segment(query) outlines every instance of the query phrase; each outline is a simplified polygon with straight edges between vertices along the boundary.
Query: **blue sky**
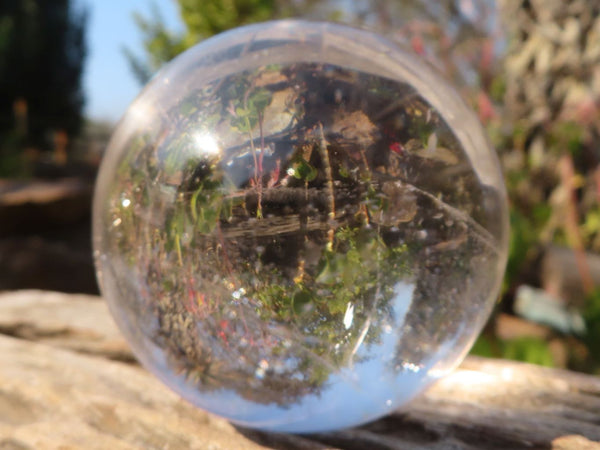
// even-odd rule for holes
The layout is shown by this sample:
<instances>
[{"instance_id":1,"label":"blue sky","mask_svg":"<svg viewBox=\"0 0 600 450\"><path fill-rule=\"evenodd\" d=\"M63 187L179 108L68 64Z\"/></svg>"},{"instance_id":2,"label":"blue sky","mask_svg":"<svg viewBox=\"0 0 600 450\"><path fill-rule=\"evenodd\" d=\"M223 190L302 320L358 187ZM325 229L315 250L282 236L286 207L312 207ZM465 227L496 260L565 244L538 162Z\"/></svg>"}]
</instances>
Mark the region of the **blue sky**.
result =
<instances>
[{"instance_id":1,"label":"blue sky","mask_svg":"<svg viewBox=\"0 0 600 450\"><path fill-rule=\"evenodd\" d=\"M130 102L135 98L141 87L134 77L123 54L122 47L127 46L139 55L142 50L141 35L134 22L132 16L134 10L146 15L151 13L151 0L78 0L79 4L87 5L90 11L90 16L87 30L88 54L84 78L84 87L86 95L86 116L93 119L117 121L125 111ZM175 0L155 0L169 28L177 30L182 28Z\"/></svg>"}]
</instances>

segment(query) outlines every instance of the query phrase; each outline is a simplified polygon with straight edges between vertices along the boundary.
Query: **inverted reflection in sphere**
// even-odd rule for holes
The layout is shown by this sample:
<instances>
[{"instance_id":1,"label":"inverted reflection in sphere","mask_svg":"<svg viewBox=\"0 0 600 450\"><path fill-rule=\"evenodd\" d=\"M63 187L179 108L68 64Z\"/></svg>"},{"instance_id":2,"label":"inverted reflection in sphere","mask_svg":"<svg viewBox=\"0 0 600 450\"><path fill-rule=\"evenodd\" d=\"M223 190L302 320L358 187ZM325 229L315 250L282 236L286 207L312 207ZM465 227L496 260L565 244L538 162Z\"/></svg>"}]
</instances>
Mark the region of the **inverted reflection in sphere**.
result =
<instances>
[{"instance_id":1,"label":"inverted reflection in sphere","mask_svg":"<svg viewBox=\"0 0 600 450\"><path fill-rule=\"evenodd\" d=\"M198 406L243 425L283 431L308 432L351 426L380 416L404 404L460 362L491 312L506 259L507 219L505 193L497 163L477 121L449 86L417 58L370 33L336 25L284 20L246 27L211 38L180 56L159 73L130 107L111 140L98 180L94 209L94 242L100 283L115 318L142 363L177 392Z\"/></svg>"}]
</instances>

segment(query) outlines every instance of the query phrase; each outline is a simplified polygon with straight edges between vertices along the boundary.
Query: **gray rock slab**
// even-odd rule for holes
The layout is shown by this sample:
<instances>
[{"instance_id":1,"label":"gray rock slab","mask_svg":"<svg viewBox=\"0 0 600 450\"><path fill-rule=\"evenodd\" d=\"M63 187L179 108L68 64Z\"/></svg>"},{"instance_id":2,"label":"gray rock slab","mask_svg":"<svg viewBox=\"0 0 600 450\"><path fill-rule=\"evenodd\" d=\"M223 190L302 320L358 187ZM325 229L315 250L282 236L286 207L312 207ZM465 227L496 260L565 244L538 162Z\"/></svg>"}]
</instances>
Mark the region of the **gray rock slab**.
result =
<instances>
[{"instance_id":1,"label":"gray rock slab","mask_svg":"<svg viewBox=\"0 0 600 450\"><path fill-rule=\"evenodd\" d=\"M253 449L264 448L243 436L229 423L193 407L171 392L152 376L139 367L80 354L42 344L0 335L0 448L51 449L81 448L86 449Z\"/></svg>"},{"instance_id":2,"label":"gray rock slab","mask_svg":"<svg viewBox=\"0 0 600 450\"><path fill-rule=\"evenodd\" d=\"M121 335L108 311L107 305L100 297L87 295L66 294L62 293L30 290L0 293L0 334L36 341L54 346L113 359L132 362L134 358L127 344Z\"/></svg>"}]
</instances>

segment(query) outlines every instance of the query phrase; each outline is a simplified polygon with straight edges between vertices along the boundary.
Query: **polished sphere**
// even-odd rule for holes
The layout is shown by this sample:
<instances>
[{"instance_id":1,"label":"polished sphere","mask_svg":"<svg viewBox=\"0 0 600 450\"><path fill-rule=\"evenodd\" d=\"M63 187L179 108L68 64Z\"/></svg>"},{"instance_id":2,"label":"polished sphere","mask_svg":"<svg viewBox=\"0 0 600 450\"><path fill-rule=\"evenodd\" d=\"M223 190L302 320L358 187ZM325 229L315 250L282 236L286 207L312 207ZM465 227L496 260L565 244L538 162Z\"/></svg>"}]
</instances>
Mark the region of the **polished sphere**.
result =
<instances>
[{"instance_id":1,"label":"polished sphere","mask_svg":"<svg viewBox=\"0 0 600 450\"><path fill-rule=\"evenodd\" d=\"M204 41L179 57L158 73L133 103L115 130L100 171L94 202L94 248L100 287L118 324L140 361L166 384L194 404L244 426L291 432L312 432L351 426L377 418L403 405L460 362L485 323L498 292L506 260L507 228L506 195L497 161L476 118L450 86L419 58L374 34L338 25L297 21L279 21L244 27Z\"/></svg>"}]
</instances>

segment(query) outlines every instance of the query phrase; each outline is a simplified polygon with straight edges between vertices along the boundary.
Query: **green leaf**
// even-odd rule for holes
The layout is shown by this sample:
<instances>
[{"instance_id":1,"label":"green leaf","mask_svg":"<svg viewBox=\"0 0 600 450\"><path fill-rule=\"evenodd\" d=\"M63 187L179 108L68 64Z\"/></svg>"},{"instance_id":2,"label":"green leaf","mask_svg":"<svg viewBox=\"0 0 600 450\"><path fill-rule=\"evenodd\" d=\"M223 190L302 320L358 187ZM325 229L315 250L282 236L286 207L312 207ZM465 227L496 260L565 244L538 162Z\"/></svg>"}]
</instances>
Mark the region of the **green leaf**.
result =
<instances>
[{"instance_id":1,"label":"green leaf","mask_svg":"<svg viewBox=\"0 0 600 450\"><path fill-rule=\"evenodd\" d=\"M293 176L298 179L304 180L308 182L313 181L316 177L318 173L317 169L312 166L306 161L303 160L293 165L294 172Z\"/></svg>"},{"instance_id":2,"label":"green leaf","mask_svg":"<svg viewBox=\"0 0 600 450\"><path fill-rule=\"evenodd\" d=\"M249 105L251 105L254 110L258 112L262 112L271 102L272 94L267 90L263 88L255 91L250 97L248 101Z\"/></svg>"},{"instance_id":3,"label":"green leaf","mask_svg":"<svg viewBox=\"0 0 600 450\"><path fill-rule=\"evenodd\" d=\"M250 111L246 109L239 107L237 107L235 111L237 116L242 118L246 117L250 115Z\"/></svg>"},{"instance_id":4,"label":"green leaf","mask_svg":"<svg viewBox=\"0 0 600 450\"><path fill-rule=\"evenodd\" d=\"M292 308L296 314L300 314L305 311L307 305L312 301L312 297L309 291L302 290L295 293L292 299Z\"/></svg>"},{"instance_id":5,"label":"green leaf","mask_svg":"<svg viewBox=\"0 0 600 450\"><path fill-rule=\"evenodd\" d=\"M197 207L198 197L202 191L202 187L201 187L195 191L190 201L190 207L193 220L196 224L198 221L198 216Z\"/></svg>"},{"instance_id":6,"label":"green leaf","mask_svg":"<svg viewBox=\"0 0 600 450\"><path fill-rule=\"evenodd\" d=\"M583 225L583 229L585 234L589 237L600 232L600 209L596 208L590 210L585 217L585 221Z\"/></svg>"},{"instance_id":7,"label":"green leaf","mask_svg":"<svg viewBox=\"0 0 600 450\"><path fill-rule=\"evenodd\" d=\"M332 285L337 282L336 277L336 268L332 265L332 261L328 258L326 258L324 265L321 271L317 275L315 280L319 283L326 285Z\"/></svg>"},{"instance_id":8,"label":"green leaf","mask_svg":"<svg viewBox=\"0 0 600 450\"><path fill-rule=\"evenodd\" d=\"M484 336L479 336L471 349L470 354L473 355L491 358L498 356L494 351L492 344L488 338Z\"/></svg>"},{"instance_id":9,"label":"green leaf","mask_svg":"<svg viewBox=\"0 0 600 450\"><path fill-rule=\"evenodd\" d=\"M550 367L554 367L554 359L547 342L543 339L530 337L522 337L504 341L503 358L510 359Z\"/></svg>"}]
</instances>

